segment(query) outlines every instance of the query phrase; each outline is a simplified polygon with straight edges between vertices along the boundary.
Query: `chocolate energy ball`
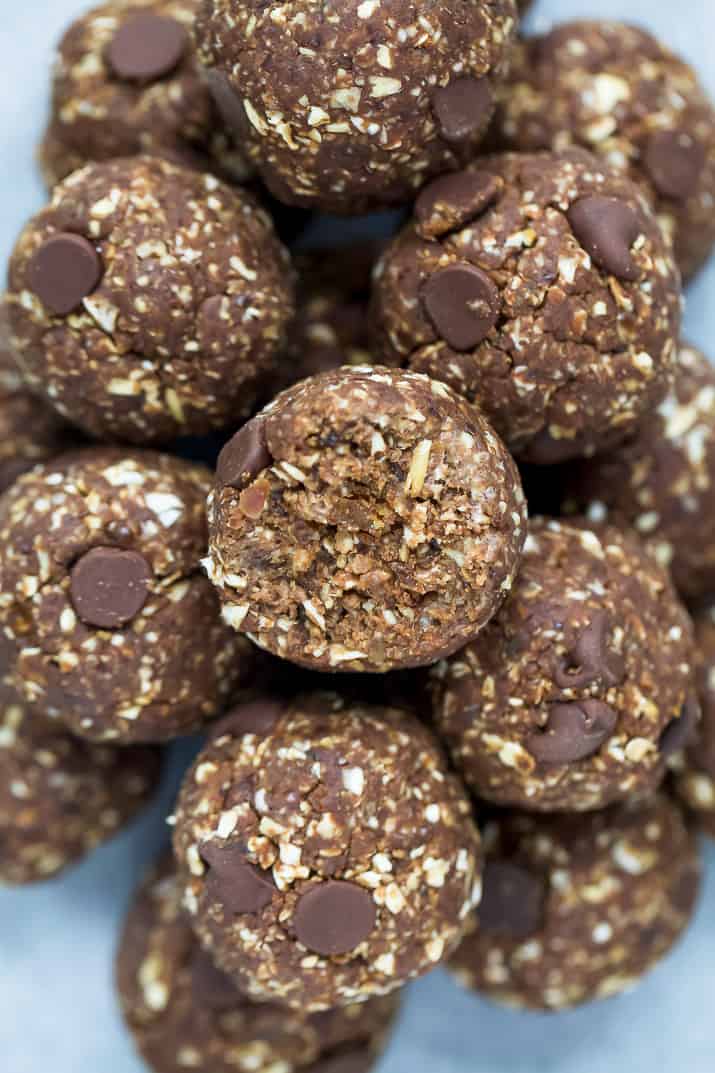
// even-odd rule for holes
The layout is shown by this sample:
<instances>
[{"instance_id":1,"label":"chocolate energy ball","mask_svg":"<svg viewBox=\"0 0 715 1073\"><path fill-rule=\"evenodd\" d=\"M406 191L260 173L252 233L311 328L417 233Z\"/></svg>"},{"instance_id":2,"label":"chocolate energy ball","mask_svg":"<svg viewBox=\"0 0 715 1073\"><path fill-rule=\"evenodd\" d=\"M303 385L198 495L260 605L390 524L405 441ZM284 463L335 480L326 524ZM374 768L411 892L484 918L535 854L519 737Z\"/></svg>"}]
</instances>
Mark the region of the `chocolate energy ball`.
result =
<instances>
[{"instance_id":1,"label":"chocolate energy ball","mask_svg":"<svg viewBox=\"0 0 715 1073\"><path fill-rule=\"evenodd\" d=\"M701 353L684 343L679 351L675 383L668 396L627 442L612 452L573 465L566 472L566 496L561 505L567 513L584 513L594 520L610 519L619 524L633 526L652 548L660 562L669 568L680 595L691 599L715 592L715 369Z\"/></svg>"},{"instance_id":2,"label":"chocolate energy ball","mask_svg":"<svg viewBox=\"0 0 715 1073\"><path fill-rule=\"evenodd\" d=\"M220 183L212 176L176 166L158 158L140 157L89 165L56 188L51 204L30 221L20 236L11 260L5 308L9 316L12 342L31 388L41 391L58 411L96 437L140 443L158 442L236 424L251 411L274 371L286 327L292 315L292 277L286 252L275 237L269 219L248 194Z\"/></svg>"},{"instance_id":3,"label":"chocolate energy ball","mask_svg":"<svg viewBox=\"0 0 715 1073\"><path fill-rule=\"evenodd\" d=\"M101 161L145 152L158 154L207 168L215 167L241 181L251 171L246 159L228 144L195 53L192 30L200 0L112 0L75 19L60 41L54 67L51 118L39 151L40 164L49 189L91 161Z\"/></svg>"},{"instance_id":4,"label":"chocolate energy ball","mask_svg":"<svg viewBox=\"0 0 715 1073\"><path fill-rule=\"evenodd\" d=\"M27 391L14 358L4 346L0 335L0 493L6 490L16 478L37 464L50 458L71 446L79 437L44 401Z\"/></svg>"},{"instance_id":5,"label":"chocolate energy ball","mask_svg":"<svg viewBox=\"0 0 715 1073\"><path fill-rule=\"evenodd\" d=\"M521 40L515 50L509 81L504 86L495 127L496 138L505 148L527 151L546 149L562 150L575 145L584 146L617 167L625 170L648 191L664 229L673 242L677 259L685 278L691 277L710 255L715 239L715 110L692 68L641 28L603 20L579 20L559 25L548 34Z\"/></svg>"},{"instance_id":6,"label":"chocolate energy ball","mask_svg":"<svg viewBox=\"0 0 715 1073\"><path fill-rule=\"evenodd\" d=\"M378 1054L400 1004L396 996L379 997L340 1009L309 1015L271 1003L255 1003L240 993L231 979L215 967L209 955L202 950L181 907L182 888L170 858L161 861L142 885L126 918L117 956L117 984L124 1017L140 1053L154 1073L185 1073L186 1068L197 1068L212 1073L234 1073L238 1070L250 1070L254 1073L292 1073L302 1068L308 1073L328 1073L331 1060L336 1062L335 1073L342 1069L339 1060L355 1060L354 1073L368 1069ZM346 1065L345 1073L353 1073L353 1065Z\"/></svg>"},{"instance_id":7,"label":"chocolate energy ball","mask_svg":"<svg viewBox=\"0 0 715 1073\"><path fill-rule=\"evenodd\" d=\"M124 826L147 801L156 786L159 774L159 752L150 748L134 747L122 749L90 744L72 736L62 725L28 709L12 688L6 684L0 685L0 884L26 884L49 879L94 850Z\"/></svg>"},{"instance_id":8,"label":"chocolate energy ball","mask_svg":"<svg viewBox=\"0 0 715 1073\"><path fill-rule=\"evenodd\" d=\"M0 499L0 641L13 683L26 702L62 719L74 732L93 740L161 741L192 731L221 710L251 663L250 645L222 623L215 593L199 567L206 540L204 505L211 474L205 469L159 453L90 448L63 456L22 476Z\"/></svg>"},{"instance_id":9,"label":"chocolate energy ball","mask_svg":"<svg viewBox=\"0 0 715 1073\"><path fill-rule=\"evenodd\" d=\"M676 777L676 788L680 797L697 820L699 826L711 836L715 838L715 603L710 602L693 613L696 639L696 667L698 695L702 711L702 720L695 734L684 743L688 747Z\"/></svg>"},{"instance_id":10,"label":"chocolate energy ball","mask_svg":"<svg viewBox=\"0 0 715 1073\"><path fill-rule=\"evenodd\" d=\"M538 517L531 522L522 564L512 596L476 641L435 669L435 719L467 784L486 801L543 811L586 811L653 792L664 776L667 762L700 717L693 691L694 642L691 623L665 572L629 533L612 526L590 527L586 521L558 522Z\"/></svg>"},{"instance_id":11,"label":"chocolate energy ball","mask_svg":"<svg viewBox=\"0 0 715 1073\"><path fill-rule=\"evenodd\" d=\"M209 83L227 124L274 195L290 203L340 213L358 213L376 206L406 202L430 175L455 167L474 153L493 115L496 83L503 77L518 19L514 0L369 0L348 4L331 0L302 0L289 7L271 7L254 0L204 0L196 27L200 55L208 70Z\"/></svg>"},{"instance_id":12,"label":"chocolate energy ball","mask_svg":"<svg viewBox=\"0 0 715 1073\"><path fill-rule=\"evenodd\" d=\"M663 399L672 377L680 318L680 281L672 255L644 194L625 176L581 150L563 154L505 154L483 158L466 171L438 179L418 196L414 220L388 249L376 271L374 307L376 361L404 365L444 381L481 406L514 453L526 461L547 463L591 453L625 438L640 418Z\"/></svg>"},{"instance_id":13,"label":"chocolate energy ball","mask_svg":"<svg viewBox=\"0 0 715 1073\"><path fill-rule=\"evenodd\" d=\"M331 671L381 671L430 664L475 636L493 614L511 587L526 531L525 508L517 472L506 450L481 414L444 385L421 376L384 369L360 367L325 373L290 387L227 444L219 459L215 486L209 501L210 549L205 568L220 594L225 620L267 650L301 665Z\"/></svg>"},{"instance_id":14,"label":"chocolate energy ball","mask_svg":"<svg viewBox=\"0 0 715 1073\"><path fill-rule=\"evenodd\" d=\"M459 943L466 919L480 898L480 846L468 799L457 779L447 773L442 754L429 731L404 710L342 701L337 695L313 693L283 704L267 700L238 707L219 726L184 781L176 811L174 847L185 889L183 901L203 945L245 993L258 1000L275 1000L307 1012L345 1005L390 992L439 964Z\"/></svg>"},{"instance_id":15,"label":"chocolate energy ball","mask_svg":"<svg viewBox=\"0 0 715 1073\"><path fill-rule=\"evenodd\" d=\"M494 817L485 830L486 859L483 900L474 921L475 929L465 940L453 960L454 973L465 985L509 1006L558 1010L614 995L633 987L670 949L690 922L698 894L700 867L695 837L687 827L676 804L663 793L643 803L629 803L585 816L538 816L516 812Z\"/></svg>"}]
</instances>

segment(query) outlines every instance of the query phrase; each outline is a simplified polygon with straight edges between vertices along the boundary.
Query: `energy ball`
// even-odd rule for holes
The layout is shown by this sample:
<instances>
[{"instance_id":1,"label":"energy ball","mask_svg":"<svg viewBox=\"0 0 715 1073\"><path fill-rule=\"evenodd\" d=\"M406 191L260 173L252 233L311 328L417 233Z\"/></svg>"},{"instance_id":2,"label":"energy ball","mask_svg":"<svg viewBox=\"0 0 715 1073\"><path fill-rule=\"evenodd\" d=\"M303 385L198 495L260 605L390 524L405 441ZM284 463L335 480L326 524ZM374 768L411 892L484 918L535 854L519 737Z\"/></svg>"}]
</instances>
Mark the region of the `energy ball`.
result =
<instances>
[{"instance_id":1,"label":"energy ball","mask_svg":"<svg viewBox=\"0 0 715 1073\"><path fill-rule=\"evenodd\" d=\"M331 671L381 671L430 664L473 638L495 612L512 585L526 532L525 507L518 475L509 455L482 415L444 385L418 375L385 369L359 367L324 373L291 387L237 433L221 453L209 506L210 545L206 568L222 599L224 620L268 651L304 666Z\"/></svg>"},{"instance_id":2,"label":"energy ball","mask_svg":"<svg viewBox=\"0 0 715 1073\"><path fill-rule=\"evenodd\" d=\"M549 463L589 454L624 439L639 420L663 399L672 378L680 319L680 278L667 243L642 191L624 175L581 150L563 154L505 154L483 158L469 170L438 179L419 194L413 221L389 247L376 271L374 308L376 360L405 366L444 381L481 407L514 453L527 462Z\"/></svg>"},{"instance_id":3,"label":"energy ball","mask_svg":"<svg viewBox=\"0 0 715 1073\"><path fill-rule=\"evenodd\" d=\"M252 663L250 645L221 622L218 601L199 564L206 543L205 498L211 479L207 470L158 453L106 448L90 448L63 456L21 477L0 499L0 642L14 686L27 703L63 720L71 730L91 740L120 742L163 741L195 730L207 719L221 712Z\"/></svg>"},{"instance_id":4,"label":"energy ball","mask_svg":"<svg viewBox=\"0 0 715 1073\"><path fill-rule=\"evenodd\" d=\"M269 219L249 194L222 184L212 176L176 166L158 158L140 157L89 165L56 188L51 204L30 221L20 236L11 259L5 306L11 326L11 341L31 389L41 391L59 412L95 437L138 443L160 442L234 425L251 412L274 370L292 312L292 277L286 252L276 239Z\"/></svg>"},{"instance_id":5,"label":"energy ball","mask_svg":"<svg viewBox=\"0 0 715 1073\"><path fill-rule=\"evenodd\" d=\"M694 612L696 643L696 668L698 695L702 710L702 721L694 734L682 743L688 747L676 778L676 789L681 799L695 817L699 826L712 837L715 837L715 603L710 602Z\"/></svg>"},{"instance_id":6,"label":"energy ball","mask_svg":"<svg viewBox=\"0 0 715 1073\"><path fill-rule=\"evenodd\" d=\"M39 151L40 164L49 189L87 163L152 152L207 169L216 168L240 181L251 172L246 160L232 147L222 130L218 115L195 53L192 30L200 0L111 0L76 19L66 31L58 46L53 75L51 118Z\"/></svg>"},{"instance_id":7,"label":"energy ball","mask_svg":"<svg viewBox=\"0 0 715 1073\"><path fill-rule=\"evenodd\" d=\"M208 70L208 81L227 124L274 195L289 203L339 213L360 213L379 206L404 203L432 175L456 167L475 152L493 116L496 84L503 78L518 20L514 0L381 0L305 0L288 7L271 7L255 0L203 0L196 27L200 56Z\"/></svg>"},{"instance_id":8,"label":"energy ball","mask_svg":"<svg viewBox=\"0 0 715 1073\"><path fill-rule=\"evenodd\" d=\"M219 1073L250 1070L254 1073L328 1073L334 1060L336 1073L342 1070L341 1060L346 1062L344 1073L366 1070L374 1063L400 1004L396 996L379 997L340 1009L309 1015L271 1003L256 1003L240 993L231 979L215 967L209 955L202 950L181 905L182 889L169 858L161 861L142 885L126 918L117 956L117 985L124 1018L141 1055L155 1073L184 1073L188 1067Z\"/></svg>"},{"instance_id":9,"label":"energy ball","mask_svg":"<svg viewBox=\"0 0 715 1073\"><path fill-rule=\"evenodd\" d=\"M91 744L74 737L60 724L29 710L12 688L6 684L0 685L0 884L17 885L47 880L84 857L122 828L145 805L158 783L159 751L144 747L116 748Z\"/></svg>"},{"instance_id":10,"label":"energy ball","mask_svg":"<svg viewBox=\"0 0 715 1073\"><path fill-rule=\"evenodd\" d=\"M454 973L466 986L509 1006L556 1011L620 993L634 986L667 953L691 921L698 894L700 867L696 840L673 800L661 793L643 803L628 803L584 816L538 816L516 812L494 817L485 830L486 860L483 897L472 931L453 958Z\"/></svg>"},{"instance_id":11,"label":"energy ball","mask_svg":"<svg viewBox=\"0 0 715 1073\"><path fill-rule=\"evenodd\" d=\"M688 600L715 592L715 369L701 353L685 343L680 345L675 383L667 397L626 443L614 451L570 466L566 476L566 496L561 505L566 512L585 513L594 520L608 519L622 525L632 526L646 539L661 563L669 568L677 589Z\"/></svg>"},{"instance_id":12,"label":"energy ball","mask_svg":"<svg viewBox=\"0 0 715 1073\"><path fill-rule=\"evenodd\" d=\"M667 575L632 535L613 526L590 527L586 521L558 522L538 517L531 522L521 569L510 599L475 641L435 670L435 720L467 785L484 800L539 811L583 811L650 794L663 779L668 761L700 718L693 690L694 639L689 617L678 600Z\"/></svg>"},{"instance_id":13,"label":"energy ball","mask_svg":"<svg viewBox=\"0 0 715 1073\"><path fill-rule=\"evenodd\" d=\"M480 845L468 798L457 779L448 773L440 750L428 730L415 717L399 709L344 701L334 694L313 693L283 704L268 699L239 707L221 722L184 781L175 818L174 846L185 891L183 901L202 944L247 996L313 1012L386 994L435 967L453 951L480 896Z\"/></svg>"},{"instance_id":14,"label":"energy ball","mask_svg":"<svg viewBox=\"0 0 715 1073\"><path fill-rule=\"evenodd\" d=\"M4 346L0 336L0 493L4 492L16 478L37 464L54 456L71 446L78 436L44 401L27 391L14 358Z\"/></svg>"},{"instance_id":15,"label":"energy ball","mask_svg":"<svg viewBox=\"0 0 715 1073\"><path fill-rule=\"evenodd\" d=\"M614 166L624 170L647 190L663 228L674 244L676 257L685 278L691 277L708 258L715 243L715 110L693 69L642 28L611 21L579 20L561 24L547 34L521 40L515 49L509 78L500 96L495 138L505 148L523 151L551 149L561 151L576 144L590 150Z\"/></svg>"}]
</instances>

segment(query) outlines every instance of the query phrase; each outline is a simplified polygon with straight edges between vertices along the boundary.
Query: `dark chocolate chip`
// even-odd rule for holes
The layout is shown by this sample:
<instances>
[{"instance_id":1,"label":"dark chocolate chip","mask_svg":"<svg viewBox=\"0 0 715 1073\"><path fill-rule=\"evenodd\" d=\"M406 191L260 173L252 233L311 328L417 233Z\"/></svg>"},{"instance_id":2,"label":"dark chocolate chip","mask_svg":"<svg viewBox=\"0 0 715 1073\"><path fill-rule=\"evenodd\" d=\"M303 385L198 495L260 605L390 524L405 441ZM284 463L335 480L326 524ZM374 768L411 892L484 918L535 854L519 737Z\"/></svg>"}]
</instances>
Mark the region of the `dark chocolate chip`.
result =
<instances>
[{"instance_id":1,"label":"dark chocolate chip","mask_svg":"<svg viewBox=\"0 0 715 1073\"><path fill-rule=\"evenodd\" d=\"M94 291L100 282L103 272L102 262L94 246L82 236L73 233L65 232L54 235L45 241L32 256L28 266L28 278L29 286L51 312L57 315L67 315L76 309L86 297Z\"/></svg>"},{"instance_id":2,"label":"dark chocolate chip","mask_svg":"<svg viewBox=\"0 0 715 1073\"><path fill-rule=\"evenodd\" d=\"M196 1006L218 1011L224 1011L242 1006L245 1002L232 979L216 967L211 957L207 952L196 946L192 955L190 968L193 1000Z\"/></svg>"},{"instance_id":3,"label":"dark chocolate chip","mask_svg":"<svg viewBox=\"0 0 715 1073\"><path fill-rule=\"evenodd\" d=\"M70 579L70 594L73 606L80 619L87 625L107 629L120 627L131 621L142 609L146 601L153 572L145 558L137 552L111 547L98 547L89 551L78 560L72 569Z\"/></svg>"},{"instance_id":4,"label":"dark chocolate chip","mask_svg":"<svg viewBox=\"0 0 715 1073\"><path fill-rule=\"evenodd\" d=\"M546 765L558 765L571 763L593 755L610 736L616 726L618 719L617 713L605 703L594 698L566 704L555 704L551 706L545 729L532 734L527 741L527 749L539 763Z\"/></svg>"},{"instance_id":5,"label":"dark chocolate chip","mask_svg":"<svg viewBox=\"0 0 715 1073\"><path fill-rule=\"evenodd\" d=\"M186 29L175 19L146 12L133 15L124 22L114 35L106 50L106 60L114 75L123 80L148 83L158 80L171 73L177 66L185 54L189 41Z\"/></svg>"},{"instance_id":6,"label":"dark chocolate chip","mask_svg":"<svg viewBox=\"0 0 715 1073\"><path fill-rule=\"evenodd\" d=\"M239 844L220 845L212 840L201 844L199 851L201 858L209 867L206 883L209 896L213 900L219 901L228 912L239 914L255 914L269 904L275 892L275 886L269 872L262 871L246 860L243 848Z\"/></svg>"},{"instance_id":7,"label":"dark chocolate chip","mask_svg":"<svg viewBox=\"0 0 715 1073\"><path fill-rule=\"evenodd\" d=\"M225 735L237 737L249 734L265 737L272 731L285 709L285 704L277 700L265 698L248 702L235 707L211 728L211 739L215 740Z\"/></svg>"},{"instance_id":8,"label":"dark chocolate chip","mask_svg":"<svg viewBox=\"0 0 715 1073\"><path fill-rule=\"evenodd\" d=\"M694 743L698 724L701 716L700 706L696 698L691 695L684 704L679 717L675 718L668 724L660 735L659 744L659 751L664 758L668 757Z\"/></svg>"},{"instance_id":9,"label":"dark chocolate chip","mask_svg":"<svg viewBox=\"0 0 715 1073\"><path fill-rule=\"evenodd\" d=\"M592 616L590 622L580 634L564 663L556 669L555 676L556 685L562 688L580 688L598 681L608 688L620 684L625 677L625 664L622 656L609 647L608 641L613 628L610 617L606 611L596 611Z\"/></svg>"},{"instance_id":10,"label":"dark chocolate chip","mask_svg":"<svg viewBox=\"0 0 715 1073\"><path fill-rule=\"evenodd\" d=\"M581 245L597 264L607 272L625 281L633 281L639 278L639 269L632 256L631 247L642 231L641 223L635 209L617 198L596 195L580 198L573 204L568 212L568 220L575 236Z\"/></svg>"},{"instance_id":11,"label":"dark chocolate chip","mask_svg":"<svg viewBox=\"0 0 715 1073\"><path fill-rule=\"evenodd\" d=\"M229 78L224 72L213 69L207 71L205 76L211 93L217 108L227 128L235 135L239 135L246 122L246 115L241 96L234 88Z\"/></svg>"},{"instance_id":12,"label":"dark chocolate chip","mask_svg":"<svg viewBox=\"0 0 715 1073\"><path fill-rule=\"evenodd\" d=\"M375 1055L367 1044L360 1046L346 1046L323 1055L309 1066L307 1073L365 1073L375 1064Z\"/></svg>"},{"instance_id":13,"label":"dark chocolate chip","mask_svg":"<svg viewBox=\"0 0 715 1073\"><path fill-rule=\"evenodd\" d=\"M442 137L449 142L463 142L481 134L486 128L493 112L494 98L491 86L487 78L477 79L469 75L454 80L445 87L439 87L434 90L432 98L432 106Z\"/></svg>"},{"instance_id":14,"label":"dark chocolate chip","mask_svg":"<svg viewBox=\"0 0 715 1073\"><path fill-rule=\"evenodd\" d=\"M706 154L702 144L686 132L670 131L656 131L650 137L643 152L643 162L647 173L658 193L665 197L684 202L695 193L706 161Z\"/></svg>"},{"instance_id":15,"label":"dark chocolate chip","mask_svg":"<svg viewBox=\"0 0 715 1073\"><path fill-rule=\"evenodd\" d=\"M224 447L219 456L217 465L216 476L220 485L233 487L240 490L247 486L266 469L271 466L273 460L267 445L264 420L258 417L251 420L239 430Z\"/></svg>"},{"instance_id":16,"label":"dark chocolate chip","mask_svg":"<svg viewBox=\"0 0 715 1073\"><path fill-rule=\"evenodd\" d=\"M542 924L546 891L542 879L525 868L511 861L494 859L487 861L484 872L482 897L478 911L479 929L487 934L499 934L516 939L523 939L539 930Z\"/></svg>"},{"instance_id":17,"label":"dark chocolate chip","mask_svg":"<svg viewBox=\"0 0 715 1073\"><path fill-rule=\"evenodd\" d=\"M295 911L294 922L296 937L306 948L324 956L338 955L351 951L366 939L374 929L376 921L376 910L370 892L350 882L330 880L316 885L300 898Z\"/></svg>"},{"instance_id":18,"label":"dark chocolate chip","mask_svg":"<svg viewBox=\"0 0 715 1073\"><path fill-rule=\"evenodd\" d=\"M498 176L486 174L473 170L465 170L440 177L423 188L416 201L414 209L418 233L427 239L436 237L463 226L483 213L497 199L504 183Z\"/></svg>"},{"instance_id":19,"label":"dark chocolate chip","mask_svg":"<svg viewBox=\"0 0 715 1073\"><path fill-rule=\"evenodd\" d=\"M464 263L447 265L433 274L422 287L422 298L426 311L436 331L455 350L462 351L471 349L484 340L497 321L500 309L500 298L498 290L489 277L477 267Z\"/></svg>"}]
</instances>

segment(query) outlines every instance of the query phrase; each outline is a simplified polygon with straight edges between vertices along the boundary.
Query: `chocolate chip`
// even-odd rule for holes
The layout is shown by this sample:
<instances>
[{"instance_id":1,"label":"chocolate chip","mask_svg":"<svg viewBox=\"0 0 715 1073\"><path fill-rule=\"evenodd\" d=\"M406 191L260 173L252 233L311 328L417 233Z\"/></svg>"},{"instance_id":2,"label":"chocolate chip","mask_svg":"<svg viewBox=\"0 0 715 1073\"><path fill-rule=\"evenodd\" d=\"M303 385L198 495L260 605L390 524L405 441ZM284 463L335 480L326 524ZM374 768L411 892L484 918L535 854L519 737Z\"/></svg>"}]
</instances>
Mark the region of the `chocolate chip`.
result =
<instances>
[{"instance_id":1,"label":"chocolate chip","mask_svg":"<svg viewBox=\"0 0 715 1073\"><path fill-rule=\"evenodd\" d=\"M503 186L503 181L500 177L481 173L473 169L439 177L422 189L415 203L416 229L421 236L428 239L438 237L462 226L482 214L497 198Z\"/></svg>"},{"instance_id":2,"label":"chocolate chip","mask_svg":"<svg viewBox=\"0 0 715 1073\"><path fill-rule=\"evenodd\" d=\"M239 430L224 447L219 456L217 465L216 476L220 485L242 489L251 483L260 473L271 465L273 460L267 446L264 421L259 417L251 420Z\"/></svg>"},{"instance_id":3,"label":"chocolate chip","mask_svg":"<svg viewBox=\"0 0 715 1073\"><path fill-rule=\"evenodd\" d=\"M664 758L668 757L694 743L697 728L701 715L700 705L694 696L690 696L686 701L679 716L673 719L662 732L659 739L659 751Z\"/></svg>"},{"instance_id":4,"label":"chocolate chip","mask_svg":"<svg viewBox=\"0 0 715 1073\"><path fill-rule=\"evenodd\" d=\"M206 883L209 897L221 903L228 912L239 914L255 914L269 904L275 892L275 886L269 873L259 869L246 860L244 852L240 845L220 845L214 841L203 842L199 849L200 856L209 867Z\"/></svg>"},{"instance_id":5,"label":"chocolate chip","mask_svg":"<svg viewBox=\"0 0 715 1073\"><path fill-rule=\"evenodd\" d=\"M205 76L211 93L217 108L226 127L235 135L239 135L246 121L246 114L241 96L234 88L229 78L224 72L213 69L206 71Z\"/></svg>"},{"instance_id":6,"label":"chocolate chip","mask_svg":"<svg viewBox=\"0 0 715 1073\"><path fill-rule=\"evenodd\" d=\"M76 309L86 297L94 291L101 280L103 269L101 260L94 246L82 236L67 232L54 235L46 240L33 255L28 266L28 279L30 287L48 309L56 315L67 315Z\"/></svg>"},{"instance_id":7,"label":"chocolate chip","mask_svg":"<svg viewBox=\"0 0 715 1073\"><path fill-rule=\"evenodd\" d=\"M316 885L300 898L296 908L294 922L296 937L306 948L324 956L338 955L351 951L368 937L375 927L376 913L374 902L368 891L350 882L330 880Z\"/></svg>"},{"instance_id":8,"label":"chocolate chip","mask_svg":"<svg viewBox=\"0 0 715 1073\"><path fill-rule=\"evenodd\" d=\"M618 721L617 713L605 703L594 699L564 704L556 704L550 707L548 721L544 730L532 734L527 741L527 749L539 763L546 765L558 765L571 763L593 755L610 736Z\"/></svg>"},{"instance_id":9,"label":"chocolate chip","mask_svg":"<svg viewBox=\"0 0 715 1073\"><path fill-rule=\"evenodd\" d=\"M202 1007L217 1011L224 1011L240 1007L245 1001L231 978L217 968L209 954L197 946L194 950L190 967L193 1000L197 1007Z\"/></svg>"},{"instance_id":10,"label":"chocolate chip","mask_svg":"<svg viewBox=\"0 0 715 1073\"><path fill-rule=\"evenodd\" d=\"M487 860L484 872L482 897L478 911L479 929L487 934L499 934L516 939L523 939L539 930L542 923L546 891L542 879L525 868L509 860Z\"/></svg>"},{"instance_id":11,"label":"chocolate chip","mask_svg":"<svg viewBox=\"0 0 715 1073\"><path fill-rule=\"evenodd\" d=\"M670 131L656 131L650 137L643 152L643 163L648 175L659 194L665 197L684 202L695 193L706 161L706 154L703 145L686 132Z\"/></svg>"},{"instance_id":12,"label":"chocolate chip","mask_svg":"<svg viewBox=\"0 0 715 1073\"><path fill-rule=\"evenodd\" d=\"M374 1065L375 1057L368 1045L361 1046L347 1046L323 1055L309 1066L309 1073L365 1073Z\"/></svg>"},{"instance_id":13,"label":"chocolate chip","mask_svg":"<svg viewBox=\"0 0 715 1073\"><path fill-rule=\"evenodd\" d=\"M432 106L442 137L449 142L463 142L481 134L486 128L493 112L494 100L492 89L487 78L478 79L468 76L455 79L445 87L439 87L434 90L432 98Z\"/></svg>"},{"instance_id":14,"label":"chocolate chip","mask_svg":"<svg viewBox=\"0 0 715 1073\"><path fill-rule=\"evenodd\" d=\"M464 263L447 265L433 274L422 287L422 298L426 311L436 331L454 350L469 350L483 341L497 321L500 309L500 299L498 290L487 275L477 267Z\"/></svg>"},{"instance_id":15,"label":"chocolate chip","mask_svg":"<svg viewBox=\"0 0 715 1073\"><path fill-rule=\"evenodd\" d=\"M572 231L581 245L601 268L620 279L633 281L639 278L639 270L630 252L634 242L642 232L640 220L634 209L617 198L595 195L582 198L573 204L567 214Z\"/></svg>"},{"instance_id":16,"label":"chocolate chip","mask_svg":"<svg viewBox=\"0 0 715 1073\"><path fill-rule=\"evenodd\" d=\"M249 734L265 737L272 731L285 709L285 704L279 701L266 698L238 705L234 708L213 726L211 730L211 739L215 740L225 735L238 737Z\"/></svg>"},{"instance_id":17,"label":"chocolate chip","mask_svg":"<svg viewBox=\"0 0 715 1073\"><path fill-rule=\"evenodd\" d=\"M156 81L169 74L176 68L187 50L188 36L184 27L176 19L147 12L134 15L126 20L114 35L106 50L106 60L113 73L119 78L128 81L148 83Z\"/></svg>"},{"instance_id":18,"label":"chocolate chip","mask_svg":"<svg viewBox=\"0 0 715 1073\"><path fill-rule=\"evenodd\" d=\"M606 611L596 611L592 616L590 622L580 634L564 663L557 668L554 676L556 684L562 688L580 688L598 681L608 688L620 684L625 677L625 664L622 656L611 648L608 643L613 627L610 617Z\"/></svg>"},{"instance_id":19,"label":"chocolate chip","mask_svg":"<svg viewBox=\"0 0 715 1073\"><path fill-rule=\"evenodd\" d=\"M107 629L117 628L130 622L141 610L146 602L153 573L149 564L143 556L137 552L111 547L98 547L89 551L78 560L72 569L70 579L70 597L75 610L79 617L86 625Z\"/></svg>"}]
</instances>

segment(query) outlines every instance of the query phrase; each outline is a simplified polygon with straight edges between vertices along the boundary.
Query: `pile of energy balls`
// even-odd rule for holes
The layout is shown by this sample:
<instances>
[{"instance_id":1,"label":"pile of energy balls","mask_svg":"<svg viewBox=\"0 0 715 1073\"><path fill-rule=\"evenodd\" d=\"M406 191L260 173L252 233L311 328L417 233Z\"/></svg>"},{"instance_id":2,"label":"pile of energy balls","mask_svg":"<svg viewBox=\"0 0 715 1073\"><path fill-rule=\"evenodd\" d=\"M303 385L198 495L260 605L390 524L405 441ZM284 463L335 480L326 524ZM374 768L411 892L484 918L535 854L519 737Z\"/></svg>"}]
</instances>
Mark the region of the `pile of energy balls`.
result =
<instances>
[{"instance_id":1,"label":"pile of energy balls","mask_svg":"<svg viewBox=\"0 0 715 1073\"><path fill-rule=\"evenodd\" d=\"M159 778L161 744L200 731L205 737L170 818L174 844L139 888L118 946L118 998L139 1050L154 1073L365 1073L381 1052L406 982L445 964L468 989L514 1006L557 1010L630 989L669 950L691 920L699 885L698 829L715 833L715 368L680 336L682 289L715 247L715 112L691 68L642 29L600 20L566 23L540 37L521 37L514 0L113 0L75 20L58 46L49 125L38 154L51 198L18 236L2 304L0 563L0 878L9 885L48 880L107 840L148 802ZM287 251L318 213L361 214L388 206L404 210L391 241Z\"/></svg>"}]
</instances>

